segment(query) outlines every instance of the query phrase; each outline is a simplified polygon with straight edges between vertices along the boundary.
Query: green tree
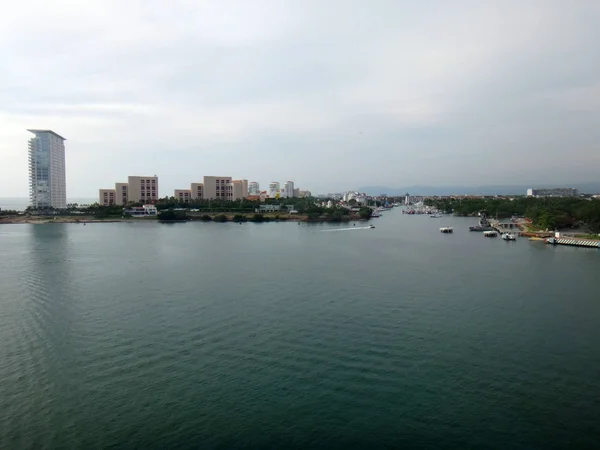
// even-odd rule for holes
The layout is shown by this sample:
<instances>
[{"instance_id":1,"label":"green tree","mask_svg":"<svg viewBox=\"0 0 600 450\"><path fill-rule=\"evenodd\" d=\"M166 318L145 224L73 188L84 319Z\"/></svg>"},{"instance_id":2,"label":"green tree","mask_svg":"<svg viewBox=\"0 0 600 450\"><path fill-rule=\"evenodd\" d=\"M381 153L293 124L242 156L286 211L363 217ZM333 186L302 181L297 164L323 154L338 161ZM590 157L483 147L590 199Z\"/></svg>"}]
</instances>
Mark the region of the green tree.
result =
<instances>
[{"instance_id":1,"label":"green tree","mask_svg":"<svg viewBox=\"0 0 600 450\"><path fill-rule=\"evenodd\" d=\"M373 211L371 208L367 207L361 207L358 213L360 218L363 219L369 219L371 216L373 212Z\"/></svg>"}]
</instances>

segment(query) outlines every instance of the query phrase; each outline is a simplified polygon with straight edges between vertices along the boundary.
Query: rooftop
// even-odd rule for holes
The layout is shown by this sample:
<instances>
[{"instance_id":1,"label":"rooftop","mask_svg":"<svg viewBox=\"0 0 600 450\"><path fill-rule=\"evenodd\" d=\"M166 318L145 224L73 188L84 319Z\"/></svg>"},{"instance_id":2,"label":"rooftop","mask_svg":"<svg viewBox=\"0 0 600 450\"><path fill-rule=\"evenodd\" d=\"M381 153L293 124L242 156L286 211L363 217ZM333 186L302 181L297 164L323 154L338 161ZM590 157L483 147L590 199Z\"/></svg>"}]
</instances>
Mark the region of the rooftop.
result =
<instances>
[{"instance_id":1,"label":"rooftop","mask_svg":"<svg viewBox=\"0 0 600 450\"><path fill-rule=\"evenodd\" d=\"M44 133L50 133L58 137L63 140L67 140L67 139L54 132L51 130L33 129L27 129L27 131L28 131L37 135L37 134Z\"/></svg>"}]
</instances>

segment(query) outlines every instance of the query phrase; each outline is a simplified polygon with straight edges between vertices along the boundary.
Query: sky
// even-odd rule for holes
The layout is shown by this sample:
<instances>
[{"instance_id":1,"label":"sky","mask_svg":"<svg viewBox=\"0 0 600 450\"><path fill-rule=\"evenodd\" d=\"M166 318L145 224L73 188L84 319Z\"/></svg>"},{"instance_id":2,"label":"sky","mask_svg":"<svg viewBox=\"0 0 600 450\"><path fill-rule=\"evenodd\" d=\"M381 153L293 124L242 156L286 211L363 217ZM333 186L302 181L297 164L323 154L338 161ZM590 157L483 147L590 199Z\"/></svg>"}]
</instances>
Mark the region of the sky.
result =
<instances>
[{"instance_id":1,"label":"sky","mask_svg":"<svg viewBox=\"0 0 600 450\"><path fill-rule=\"evenodd\" d=\"M99 188L109 188L129 175L159 175L161 195L170 195L207 175L226 175L260 182L263 189L271 181L295 180L296 186L317 193L355 189L366 186L531 184L535 186L599 180L600 156L600 1L502 0L419 0L300 0L128 0L22 0L4 5L0 20L0 197L28 196L27 128L50 129L66 137L67 197L96 197Z\"/></svg>"}]
</instances>

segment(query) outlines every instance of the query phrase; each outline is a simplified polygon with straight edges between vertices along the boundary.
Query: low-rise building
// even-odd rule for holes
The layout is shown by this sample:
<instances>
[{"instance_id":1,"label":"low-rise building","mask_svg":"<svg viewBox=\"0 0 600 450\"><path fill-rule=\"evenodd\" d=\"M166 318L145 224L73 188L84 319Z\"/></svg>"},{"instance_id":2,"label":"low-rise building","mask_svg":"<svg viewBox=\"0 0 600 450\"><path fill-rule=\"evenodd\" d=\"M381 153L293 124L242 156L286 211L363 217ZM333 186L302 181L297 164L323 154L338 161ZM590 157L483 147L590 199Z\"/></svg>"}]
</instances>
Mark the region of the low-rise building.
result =
<instances>
[{"instance_id":1,"label":"low-rise building","mask_svg":"<svg viewBox=\"0 0 600 450\"><path fill-rule=\"evenodd\" d=\"M158 176L128 176L128 198L129 202L147 202L145 203L155 202L158 198Z\"/></svg>"},{"instance_id":2,"label":"low-rise building","mask_svg":"<svg viewBox=\"0 0 600 450\"><path fill-rule=\"evenodd\" d=\"M130 209L124 209L124 214L128 214L134 217L142 217L157 216L157 207L151 204L147 204L142 206L129 208Z\"/></svg>"},{"instance_id":3,"label":"low-rise building","mask_svg":"<svg viewBox=\"0 0 600 450\"><path fill-rule=\"evenodd\" d=\"M578 190L573 188L561 188L539 189L535 189L531 188L527 190L527 196L534 197L575 197L579 195Z\"/></svg>"},{"instance_id":4,"label":"low-rise building","mask_svg":"<svg viewBox=\"0 0 600 450\"><path fill-rule=\"evenodd\" d=\"M174 198L178 201L182 203L188 203L191 201L192 195L192 191L190 190L181 189L177 189L175 190L174 191Z\"/></svg>"},{"instance_id":5,"label":"low-rise building","mask_svg":"<svg viewBox=\"0 0 600 450\"><path fill-rule=\"evenodd\" d=\"M233 180L232 185L233 189L232 190L233 194L230 200L239 200L248 197L248 180Z\"/></svg>"},{"instance_id":6,"label":"low-rise building","mask_svg":"<svg viewBox=\"0 0 600 450\"><path fill-rule=\"evenodd\" d=\"M128 187L128 183L120 182L115 183L115 192L116 190L115 204L118 205L124 206L128 204L129 200Z\"/></svg>"},{"instance_id":7,"label":"low-rise building","mask_svg":"<svg viewBox=\"0 0 600 450\"><path fill-rule=\"evenodd\" d=\"M99 192L99 204L103 206L108 206L116 204L116 190L114 189L100 189Z\"/></svg>"},{"instance_id":8,"label":"low-rise building","mask_svg":"<svg viewBox=\"0 0 600 450\"><path fill-rule=\"evenodd\" d=\"M232 177L220 176L204 176L203 179L204 199L232 200L233 196L233 190Z\"/></svg>"},{"instance_id":9,"label":"low-rise building","mask_svg":"<svg viewBox=\"0 0 600 450\"><path fill-rule=\"evenodd\" d=\"M194 200L200 199L204 199L204 184L202 183L191 183L191 199Z\"/></svg>"},{"instance_id":10,"label":"low-rise building","mask_svg":"<svg viewBox=\"0 0 600 450\"><path fill-rule=\"evenodd\" d=\"M275 205L273 204L268 204L266 205L260 205L255 211L258 213L267 212L271 212L280 211L282 208L280 204Z\"/></svg>"}]
</instances>

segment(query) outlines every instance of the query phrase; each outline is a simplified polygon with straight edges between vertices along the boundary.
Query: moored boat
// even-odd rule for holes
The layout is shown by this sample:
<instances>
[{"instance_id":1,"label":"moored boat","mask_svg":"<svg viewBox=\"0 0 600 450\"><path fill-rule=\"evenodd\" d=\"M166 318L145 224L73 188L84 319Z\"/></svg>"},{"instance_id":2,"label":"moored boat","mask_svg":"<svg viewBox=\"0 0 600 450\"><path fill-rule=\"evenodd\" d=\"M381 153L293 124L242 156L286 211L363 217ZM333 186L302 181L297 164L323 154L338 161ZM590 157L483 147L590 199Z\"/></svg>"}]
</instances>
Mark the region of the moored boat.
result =
<instances>
[{"instance_id":1,"label":"moored boat","mask_svg":"<svg viewBox=\"0 0 600 450\"><path fill-rule=\"evenodd\" d=\"M498 236L498 233L495 231L484 231L483 235L486 237L494 238Z\"/></svg>"},{"instance_id":2,"label":"moored boat","mask_svg":"<svg viewBox=\"0 0 600 450\"><path fill-rule=\"evenodd\" d=\"M508 241L516 241L516 236L512 233L511 233L506 232L502 234L502 239Z\"/></svg>"},{"instance_id":3,"label":"moored boat","mask_svg":"<svg viewBox=\"0 0 600 450\"><path fill-rule=\"evenodd\" d=\"M451 227L441 227L440 230L441 233L453 233L453 228Z\"/></svg>"}]
</instances>

